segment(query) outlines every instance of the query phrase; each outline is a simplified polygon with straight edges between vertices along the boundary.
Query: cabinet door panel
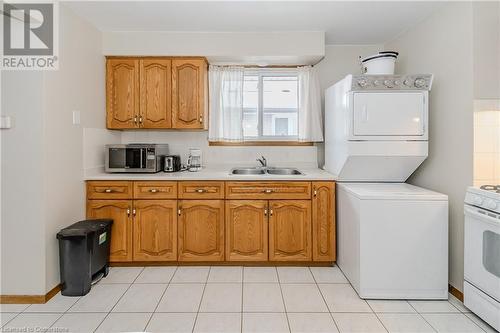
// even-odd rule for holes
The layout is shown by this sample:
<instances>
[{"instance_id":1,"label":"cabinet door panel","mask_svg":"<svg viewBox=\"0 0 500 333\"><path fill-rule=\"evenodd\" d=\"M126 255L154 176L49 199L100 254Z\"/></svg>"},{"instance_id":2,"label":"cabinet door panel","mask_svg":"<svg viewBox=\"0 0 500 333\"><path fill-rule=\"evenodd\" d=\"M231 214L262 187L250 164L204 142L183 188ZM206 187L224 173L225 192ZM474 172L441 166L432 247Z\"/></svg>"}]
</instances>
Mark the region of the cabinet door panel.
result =
<instances>
[{"instance_id":1,"label":"cabinet door panel","mask_svg":"<svg viewBox=\"0 0 500 333\"><path fill-rule=\"evenodd\" d=\"M140 115L140 126L144 128L171 128L171 60L163 59L147 59L141 60L140 73L141 92Z\"/></svg>"},{"instance_id":2,"label":"cabinet door panel","mask_svg":"<svg viewBox=\"0 0 500 333\"><path fill-rule=\"evenodd\" d=\"M179 204L180 215L178 219L178 255L179 261L220 261L224 260L224 200L181 200Z\"/></svg>"},{"instance_id":3,"label":"cabinet door panel","mask_svg":"<svg viewBox=\"0 0 500 333\"><path fill-rule=\"evenodd\" d=\"M176 59L172 61L172 128L185 128L200 129L204 128L206 103L207 67L205 60L197 59Z\"/></svg>"},{"instance_id":4,"label":"cabinet door panel","mask_svg":"<svg viewBox=\"0 0 500 333\"><path fill-rule=\"evenodd\" d=\"M132 219L131 214L132 204L132 200L88 200L87 205L87 218L93 219L96 218L109 218L113 220L111 231L110 256L110 262L117 262L132 261Z\"/></svg>"},{"instance_id":5,"label":"cabinet door panel","mask_svg":"<svg viewBox=\"0 0 500 333\"><path fill-rule=\"evenodd\" d=\"M177 200L138 200L134 202L134 208L136 212L134 219L134 252L133 259L136 261L175 261L177 258Z\"/></svg>"},{"instance_id":6,"label":"cabinet door panel","mask_svg":"<svg viewBox=\"0 0 500 333\"><path fill-rule=\"evenodd\" d=\"M272 261L309 261L312 259L311 252L311 203L309 200L271 200L269 203L269 235L269 259Z\"/></svg>"},{"instance_id":7,"label":"cabinet door panel","mask_svg":"<svg viewBox=\"0 0 500 333\"><path fill-rule=\"evenodd\" d=\"M268 261L268 225L267 221L268 209L268 202L265 200L254 200L250 201L244 200L230 200L226 202L226 236L225 240L226 246L226 261Z\"/></svg>"},{"instance_id":8,"label":"cabinet door panel","mask_svg":"<svg viewBox=\"0 0 500 333\"><path fill-rule=\"evenodd\" d=\"M312 216L313 234L313 261L336 261L336 248L335 225L335 184L332 182L313 182Z\"/></svg>"},{"instance_id":9,"label":"cabinet door panel","mask_svg":"<svg viewBox=\"0 0 500 333\"><path fill-rule=\"evenodd\" d=\"M135 59L107 59L106 93L107 105L107 128L114 129L118 129L135 128L138 123L136 122L139 111L139 60Z\"/></svg>"}]
</instances>

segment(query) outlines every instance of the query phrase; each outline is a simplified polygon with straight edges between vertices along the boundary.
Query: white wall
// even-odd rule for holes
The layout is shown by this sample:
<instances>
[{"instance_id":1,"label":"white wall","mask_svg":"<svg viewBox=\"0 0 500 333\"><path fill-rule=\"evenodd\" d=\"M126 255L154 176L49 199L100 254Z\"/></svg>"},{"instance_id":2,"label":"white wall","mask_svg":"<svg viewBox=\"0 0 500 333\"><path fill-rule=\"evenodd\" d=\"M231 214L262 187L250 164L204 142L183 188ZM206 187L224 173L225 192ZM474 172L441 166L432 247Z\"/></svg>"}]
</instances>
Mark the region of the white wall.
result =
<instances>
[{"instance_id":1,"label":"white wall","mask_svg":"<svg viewBox=\"0 0 500 333\"><path fill-rule=\"evenodd\" d=\"M9 115L13 117L13 128L6 130L0 130L1 152L1 219L0 223L1 271L0 294L40 294L45 293L45 254L43 250L45 241L44 235L42 190L44 170L43 165L42 122L42 107L43 95L42 88L43 76L42 72L14 71L3 71L2 75L1 90L2 99L1 110L2 115Z\"/></svg>"},{"instance_id":2,"label":"white wall","mask_svg":"<svg viewBox=\"0 0 500 333\"><path fill-rule=\"evenodd\" d=\"M473 63L472 40L473 36L472 3L463 3L449 3L425 21L386 44L386 48L400 52L397 69L401 73L434 73L434 82L430 96L430 117L429 126L430 130L429 157L408 181L413 184L441 192L449 196L450 217L449 226L449 282L461 291L463 286L463 243L464 231L463 202L467 186L472 185L473 135Z\"/></svg>"},{"instance_id":3,"label":"white wall","mask_svg":"<svg viewBox=\"0 0 500 333\"><path fill-rule=\"evenodd\" d=\"M55 236L60 229L85 217L85 192L83 180L83 128L89 127L104 128L105 111L104 60L101 50L102 41L100 32L63 5L60 9L59 60L59 70L44 73L44 108L43 135L45 166L44 178L46 257L46 290L49 290L59 283L59 262L58 243ZM72 110L81 111L81 125L72 125Z\"/></svg>"},{"instance_id":4,"label":"white wall","mask_svg":"<svg viewBox=\"0 0 500 333\"><path fill-rule=\"evenodd\" d=\"M315 64L324 56L324 32L192 32L103 32L103 54L108 55L137 55L206 56L210 63L283 64Z\"/></svg>"},{"instance_id":5,"label":"white wall","mask_svg":"<svg viewBox=\"0 0 500 333\"><path fill-rule=\"evenodd\" d=\"M473 32L474 94L474 99L500 99L500 2L475 2L473 5Z\"/></svg>"},{"instance_id":6,"label":"white wall","mask_svg":"<svg viewBox=\"0 0 500 333\"><path fill-rule=\"evenodd\" d=\"M0 131L2 142L2 198L1 245L2 253L1 274L2 278L0 295L43 295L59 283L59 256L56 235L58 230L85 217L85 195L83 179L84 170L83 127L89 127L98 132L105 131L104 60L101 51L101 33L60 4L59 70L51 72L2 72L2 114L13 116L14 128ZM72 125L72 110L81 111L81 125ZM92 141L106 140L110 136L104 135ZM100 141L101 147L107 141Z\"/></svg>"}]
</instances>

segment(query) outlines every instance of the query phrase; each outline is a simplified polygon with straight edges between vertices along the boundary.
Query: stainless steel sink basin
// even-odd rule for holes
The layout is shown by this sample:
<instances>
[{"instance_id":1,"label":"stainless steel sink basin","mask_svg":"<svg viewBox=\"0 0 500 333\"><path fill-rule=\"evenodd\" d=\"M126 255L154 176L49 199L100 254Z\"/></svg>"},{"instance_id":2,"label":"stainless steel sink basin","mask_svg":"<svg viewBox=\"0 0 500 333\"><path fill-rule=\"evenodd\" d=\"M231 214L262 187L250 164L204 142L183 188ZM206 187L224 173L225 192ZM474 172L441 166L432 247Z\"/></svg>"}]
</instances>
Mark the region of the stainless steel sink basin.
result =
<instances>
[{"instance_id":1,"label":"stainless steel sink basin","mask_svg":"<svg viewBox=\"0 0 500 333\"><path fill-rule=\"evenodd\" d=\"M297 169L293 168L254 168L250 167L248 168L235 168L231 169L230 174L235 175L263 175L267 174L272 175L300 175L304 174Z\"/></svg>"},{"instance_id":2,"label":"stainless steel sink basin","mask_svg":"<svg viewBox=\"0 0 500 333\"><path fill-rule=\"evenodd\" d=\"M236 175L263 175L265 174L265 170L264 169L250 168L234 168L232 169L231 170L231 174Z\"/></svg>"},{"instance_id":3,"label":"stainless steel sink basin","mask_svg":"<svg viewBox=\"0 0 500 333\"><path fill-rule=\"evenodd\" d=\"M266 170L267 173L273 175L302 175L303 173L298 170L299 169L291 168L270 168Z\"/></svg>"}]
</instances>

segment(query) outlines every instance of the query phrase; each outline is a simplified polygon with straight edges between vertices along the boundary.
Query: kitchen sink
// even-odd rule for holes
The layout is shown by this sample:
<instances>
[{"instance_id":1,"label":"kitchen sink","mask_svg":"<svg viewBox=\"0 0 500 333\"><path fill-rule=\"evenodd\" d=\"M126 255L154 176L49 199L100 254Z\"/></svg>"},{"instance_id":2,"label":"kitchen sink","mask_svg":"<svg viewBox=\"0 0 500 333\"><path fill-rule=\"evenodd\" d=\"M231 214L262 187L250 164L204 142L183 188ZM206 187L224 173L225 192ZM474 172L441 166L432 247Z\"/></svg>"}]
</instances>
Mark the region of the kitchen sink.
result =
<instances>
[{"instance_id":1,"label":"kitchen sink","mask_svg":"<svg viewBox=\"0 0 500 333\"><path fill-rule=\"evenodd\" d=\"M235 168L231 169L230 174L235 175L267 175L265 174L274 175L303 175L303 173L297 169L293 168L276 168Z\"/></svg>"},{"instance_id":2,"label":"kitchen sink","mask_svg":"<svg viewBox=\"0 0 500 333\"><path fill-rule=\"evenodd\" d=\"M252 168L234 168L231 170L231 174L236 175L263 175L265 174L265 170L264 169Z\"/></svg>"},{"instance_id":3,"label":"kitchen sink","mask_svg":"<svg viewBox=\"0 0 500 333\"><path fill-rule=\"evenodd\" d=\"M270 168L266 170L267 173L273 175L302 175L303 173L298 170L299 169L291 168Z\"/></svg>"}]
</instances>

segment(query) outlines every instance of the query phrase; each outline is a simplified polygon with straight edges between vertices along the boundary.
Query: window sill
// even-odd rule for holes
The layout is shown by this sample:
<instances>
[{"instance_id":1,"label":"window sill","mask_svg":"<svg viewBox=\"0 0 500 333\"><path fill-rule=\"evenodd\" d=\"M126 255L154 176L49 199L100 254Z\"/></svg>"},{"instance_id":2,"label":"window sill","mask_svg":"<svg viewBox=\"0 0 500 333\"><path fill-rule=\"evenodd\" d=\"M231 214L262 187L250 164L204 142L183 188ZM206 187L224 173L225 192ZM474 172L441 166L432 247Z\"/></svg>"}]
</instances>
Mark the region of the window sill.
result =
<instances>
[{"instance_id":1,"label":"window sill","mask_svg":"<svg viewBox=\"0 0 500 333\"><path fill-rule=\"evenodd\" d=\"M312 142L289 141L255 141L233 142L211 141L210 141L208 146L312 146L315 144Z\"/></svg>"}]
</instances>

